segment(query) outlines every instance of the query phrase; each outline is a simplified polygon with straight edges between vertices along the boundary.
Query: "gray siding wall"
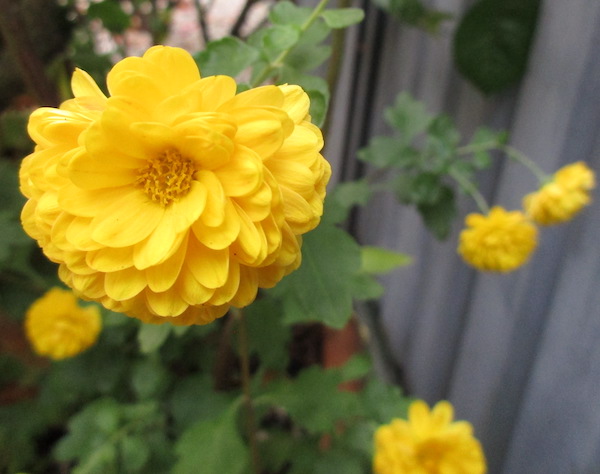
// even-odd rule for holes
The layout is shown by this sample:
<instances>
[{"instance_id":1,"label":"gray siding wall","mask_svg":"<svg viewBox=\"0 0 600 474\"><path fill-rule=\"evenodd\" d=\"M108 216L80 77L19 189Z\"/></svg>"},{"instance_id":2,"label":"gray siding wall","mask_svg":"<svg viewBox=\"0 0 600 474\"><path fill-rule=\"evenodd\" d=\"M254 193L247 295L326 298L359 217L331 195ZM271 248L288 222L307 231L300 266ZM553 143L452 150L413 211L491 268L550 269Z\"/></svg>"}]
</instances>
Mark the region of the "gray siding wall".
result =
<instances>
[{"instance_id":1,"label":"gray siding wall","mask_svg":"<svg viewBox=\"0 0 600 474\"><path fill-rule=\"evenodd\" d=\"M569 224L542 230L539 248L530 264L509 275L491 275L473 271L462 262L454 251L463 220L459 219L448 241L441 243L429 236L416 213L381 195L358 218L356 232L361 241L413 254L416 263L385 278L387 291L377 316L384 336L377 344L385 344L393 355L387 365L402 368L404 382L411 393L432 402L448 398L456 407L457 417L471 421L486 450L491 473L513 474L600 473L600 202L595 203ZM337 179L346 179L361 172L355 161L356 150L365 144L369 137L390 132L382 121L382 112L403 89L425 102L430 111L451 114L467 139L476 127L484 124L511 132L511 144L528 155L549 173L570 161L585 160L597 173L600 167L600 0L544 0L528 71L524 80L510 91L487 99L462 79L454 67L451 55L452 23L436 38L393 22L369 6L366 23L349 34L345 67L333 112L327 155L333 162ZM536 187L535 179L520 166L502 161L481 175L484 193L489 200L509 208L519 208L522 196ZM431 5L460 15L469 2L461 0L439 0ZM476 209L467 198L461 200L461 217Z\"/></svg>"}]
</instances>

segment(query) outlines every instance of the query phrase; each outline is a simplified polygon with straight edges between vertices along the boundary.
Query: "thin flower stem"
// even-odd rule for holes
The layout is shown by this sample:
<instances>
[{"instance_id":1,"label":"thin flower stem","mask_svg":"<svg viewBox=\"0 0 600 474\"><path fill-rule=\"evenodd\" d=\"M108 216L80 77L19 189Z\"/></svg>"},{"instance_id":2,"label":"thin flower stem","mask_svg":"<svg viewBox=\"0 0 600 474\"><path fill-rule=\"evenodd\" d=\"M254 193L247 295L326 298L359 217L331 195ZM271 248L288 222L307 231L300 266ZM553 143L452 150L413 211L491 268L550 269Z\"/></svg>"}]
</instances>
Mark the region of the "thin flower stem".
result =
<instances>
[{"instance_id":1,"label":"thin flower stem","mask_svg":"<svg viewBox=\"0 0 600 474\"><path fill-rule=\"evenodd\" d=\"M256 430L256 423L253 403L251 393L250 358L249 351L248 336L245 318L242 310L236 309L233 314L238 321L239 348L242 376L242 384L244 401L246 418L246 426L250 449L253 472L256 474L261 474L260 460L257 441Z\"/></svg>"},{"instance_id":2,"label":"thin flower stem","mask_svg":"<svg viewBox=\"0 0 600 474\"><path fill-rule=\"evenodd\" d=\"M280 67L294 46L291 46L280 53L274 61L265 66L265 67L252 83L250 87L256 87L260 85L279 67ZM300 26L300 35L302 35L316 20L329 2L329 0L321 0L304 23Z\"/></svg>"},{"instance_id":3,"label":"thin flower stem","mask_svg":"<svg viewBox=\"0 0 600 474\"><path fill-rule=\"evenodd\" d=\"M498 141L495 140L471 145L467 145L458 147L456 151L458 155L464 155L471 154L477 152L488 151L492 151L498 148Z\"/></svg>"},{"instance_id":4,"label":"thin flower stem","mask_svg":"<svg viewBox=\"0 0 600 474\"><path fill-rule=\"evenodd\" d=\"M449 173L458 183L467 194L472 197L480 211L484 214L488 214L490 210L489 206L483 196L474 184L459 173L451 170Z\"/></svg>"},{"instance_id":5,"label":"thin flower stem","mask_svg":"<svg viewBox=\"0 0 600 474\"><path fill-rule=\"evenodd\" d=\"M552 177L546 174L538 165L525 155L523 153L509 145L505 145L502 149L506 154L509 158L523 165L531 171L536 177L542 185L546 183L552 179Z\"/></svg>"}]
</instances>

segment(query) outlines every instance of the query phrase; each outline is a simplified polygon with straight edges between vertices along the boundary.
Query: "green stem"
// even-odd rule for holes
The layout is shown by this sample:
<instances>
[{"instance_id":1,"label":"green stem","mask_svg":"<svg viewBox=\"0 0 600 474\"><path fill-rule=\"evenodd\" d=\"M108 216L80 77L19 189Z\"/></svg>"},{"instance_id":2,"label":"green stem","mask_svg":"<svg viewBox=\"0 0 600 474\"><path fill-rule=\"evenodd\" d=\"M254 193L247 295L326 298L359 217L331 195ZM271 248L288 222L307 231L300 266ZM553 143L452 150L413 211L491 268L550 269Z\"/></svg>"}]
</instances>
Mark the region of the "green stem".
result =
<instances>
[{"instance_id":1,"label":"green stem","mask_svg":"<svg viewBox=\"0 0 600 474\"><path fill-rule=\"evenodd\" d=\"M236 309L233 314L238 321L239 333L239 350L240 356L243 394L246 416L246 426L250 449L253 472L256 474L261 474L260 461L256 432L256 423L253 403L251 393L250 358L247 329L244 315L242 310Z\"/></svg>"},{"instance_id":2,"label":"green stem","mask_svg":"<svg viewBox=\"0 0 600 474\"><path fill-rule=\"evenodd\" d=\"M473 183L460 174L454 171L450 170L449 175L455 179L462 188L468 195L472 197L482 214L489 214L490 209L484 197Z\"/></svg>"},{"instance_id":3,"label":"green stem","mask_svg":"<svg viewBox=\"0 0 600 474\"><path fill-rule=\"evenodd\" d=\"M251 87L256 87L261 84L274 73L273 72L280 67L295 45L293 45L280 53L274 61L265 66L265 67L251 84ZM302 35L316 20L322 12L329 2L329 0L321 0L304 23L300 26L300 35Z\"/></svg>"},{"instance_id":4,"label":"green stem","mask_svg":"<svg viewBox=\"0 0 600 474\"><path fill-rule=\"evenodd\" d=\"M471 154L477 152L488 151L492 151L498 148L498 141L495 140L471 145L467 145L458 147L456 151L458 155L466 155Z\"/></svg>"},{"instance_id":5,"label":"green stem","mask_svg":"<svg viewBox=\"0 0 600 474\"><path fill-rule=\"evenodd\" d=\"M552 180L552 177L548 175L533 161L521 152L509 145L504 145L503 150L509 158L523 165L531 171L536 177L542 185Z\"/></svg>"}]
</instances>

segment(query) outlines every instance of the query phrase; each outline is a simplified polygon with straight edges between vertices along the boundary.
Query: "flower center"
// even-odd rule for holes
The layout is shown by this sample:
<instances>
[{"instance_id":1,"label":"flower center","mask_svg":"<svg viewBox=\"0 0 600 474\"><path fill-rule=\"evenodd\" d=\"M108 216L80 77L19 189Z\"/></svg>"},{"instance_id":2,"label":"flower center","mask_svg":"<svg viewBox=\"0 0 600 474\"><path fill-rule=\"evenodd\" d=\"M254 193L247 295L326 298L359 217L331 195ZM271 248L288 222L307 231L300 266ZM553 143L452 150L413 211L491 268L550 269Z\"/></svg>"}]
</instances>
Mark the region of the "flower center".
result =
<instances>
[{"instance_id":1,"label":"flower center","mask_svg":"<svg viewBox=\"0 0 600 474\"><path fill-rule=\"evenodd\" d=\"M176 150L170 149L162 153L158 156L148 161L146 166L140 169L136 183L143 188L146 193L152 200L165 206L185 195L190 189L195 170L192 160L182 157L180 153Z\"/></svg>"},{"instance_id":2,"label":"flower center","mask_svg":"<svg viewBox=\"0 0 600 474\"><path fill-rule=\"evenodd\" d=\"M417 448L416 456L421 466L425 468L426 472L435 473L439 472L440 465L448 449L446 443L435 439L429 439L431 440L426 440L420 443Z\"/></svg>"}]
</instances>

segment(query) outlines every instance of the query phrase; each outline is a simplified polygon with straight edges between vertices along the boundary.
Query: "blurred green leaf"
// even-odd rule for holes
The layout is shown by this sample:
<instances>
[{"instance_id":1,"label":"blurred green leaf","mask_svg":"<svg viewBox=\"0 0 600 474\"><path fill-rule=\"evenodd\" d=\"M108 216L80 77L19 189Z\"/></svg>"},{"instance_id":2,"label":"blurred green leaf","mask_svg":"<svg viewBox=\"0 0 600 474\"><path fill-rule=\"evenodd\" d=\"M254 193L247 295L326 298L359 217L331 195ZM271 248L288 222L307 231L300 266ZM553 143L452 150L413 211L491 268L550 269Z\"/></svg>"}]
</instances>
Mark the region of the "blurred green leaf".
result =
<instances>
[{"instance_id":1,"label":"blurred green leaf","mask_svg":"<svg viewBox=\"0 0 600 474\"><path fill-rule=\"evenodd\" d=\"M271 292L283 300L283 317L286 324L318 321L335 328L341 328L346 324L352 313L352 276L360 270L360 248L350 235L338 228L322 223L317 229L305 235L302 248L303 260L301 267L281 281Z\"/></svg>"},{"instance_id":2,"label":"blurred green leaf","mask_svg":"<svg viewBox=\"0 0 600 474\"><path fill-rule=\"evenodd\" d=\"M455 203L454 192L447 186L442 186L438 197L436 201L420 204L417 207L427 228L432 232L435 237L441 240L447 238L450 233L452 224L456 216L457 212Z\"/></svg>"},{"instance_id":3,"label":"blurred green leaf","mask_svg":"<svg viewBox=\"0 0 600 474\"><path fill-rule=\"evenodd\" d=\"M149 324L143 323L140 324L137 336L140 352L144 354L149 354L159 349L164 343L171 333L173 326L167 323L158 325L159 324Z\"/></svg>"},{"instance_id":4,"label":"blurred green leaf","mask_svg":"<svg viewBox=\"0 0 600 474\"><path fill-rule=\"evenodd\" d=\"M369 380L360 393L361 400L367 413L366 414L367 418L375 421L376 424L387 424L394 418L402 418L406 419L409 405L411 400L403 396L400 388L396 385L388 384L374 377Z\"/></svg>"},{"instance_id":5,"label":"blurred green leaf","mask_svg":"<svg viewBox=\"0 0 600 474\"><path fill-rule=\"evenodd\" d=\"M340 8L338 9L330 9L323 11L321 15L329 27L336 29L339 28L346 28L350 26L361 22L364 18L364 11L360 8Z\"/></svg>"},{"instance_id":6,"label":"blurred green leaf","mask_svg":"<svg viewBox=\"0 0 600 474\"><path fill-rule=\"evenodd\" d=\"M421 28L431 33L437 32L441 23L452 18L452 14L427 8L422 0L373 0L374 3L394 16L399 20L413 26Z\"/></svg>"},{"instance_id":7,"label":"blurred green leaf","mask_svg":"<svg viewBox=\"0 0 600 474\"><path fill-rule=\"evenodd\" d=\"M384 113L387 122L400 132L401 143L404 145L409 145L417 135L425 131L433 118L427 112L423 103L414 99L409 93L403 92L397 96L396 100L393 106L386 109Z\"/></svg>"},{"instance_id":8,"label":"blurred green leaf","mask_svg":"<svg viewBox=\"0 0 600 474\"><path fill-rule=\"evenodd\" d=\"M131 384L139 400L154 398L159 398L169 382L170 378L168 372L156 357L147 357L137 361L133 364L131 376Z\"/></svg>"},{"instance_id":9,"label":"blurred green leaf","mask_svg":"<svg viewBox=\"0 0 600 474\"><path fill-rule=\"evenodd\" d=\"M325 209L323 218L323 222L335 224L343 221L347 218L350 211L353 207L358 205L363 206L367 204L372 194L371 185L365 180L358 180L337 184L333 190L329 192L325 201Z\"/></svg>"},{"instance_id":10,"label":"blurred green leaf","mask_svg":"<svg viewBox=\"0 0 600 474\"><path fill-rule=\"evenodd\" d=\"M272 23L281 25L294 24L300 26L309 18L312 12L312 8L308 7L299 7L289 1L280 1L275 4L269 13L269 18Z\"/></svg>"},{"instance_id":11,"label":"blurred green leaf","mask_svg":"<svg viewBox=\"0 0 600 474\"><path fill-rule=\"evenodd\" d=\"M407 161L410 165L412 161L412 157L408 156L408 161L404 159L407 155L402 154L405 148L404 143L395 137L381 136L374 136L369 142L368 146L358 151L358 157L362 160L376 167L381 168L392 166L402 167Z\"/></svg>"},{"instance_id":12,"label":"blurred green leaf","mask_svg":"<svg viewBox=\"0 0 600 474\"><path fill-rule=\"evenodd\" d=\"M497 93L518 82L525 72L532 40L537 22L540 0L479 0L470 7L459 24L454 39L454 56L459 71L485 94Z\"/></svg>"},{"instance_id":13,"label":"blurred green leaf","mask_svg":"<svg viewBox=\"0 0 600 474\"><path fill-rule=\"evenodd\" d=\"M273 61L285 50L292 47L297 44L300 38L300 32L298 27L294 25L275 25L262 30L262 48L261 50L269 61Z\"/></svg>"},{"instance_id":14,"label":"blurred green leaf","mask_svg":"<svg viewBox=\"0 0 600 474\"><path fill-rule=\"evenodd\" d=\"M0 151L6 151L10 150L23 155L30 153L33 149L33 142L27 132L27 125L30 111L14 110L7 110L0 115Z\"/></svg>"},{"instance_id":15,"label":"blurred green leaf","mask_svg":"<svg viewBox=\"0 0 600 474\"><path fill-rule=\"evenodd\" d=\"M385 290L382 284L378 282L374 276L363 271L361 271L353 276L352 283L352 295L355 300L365 301L379 298L384 294Z\"/></svg>"},{"instance_id":16,"label":"blurred green leaf","mask_svg":"<svg viewBox=\"0 0 600 474\"><path fill-rule=\"evenodd\" d=\"M203 77L215 75L227 75L235 77L251 65L259 56L259 51L255 48L234 37L225 37L218 40L212 41L207 44L205 49L194 56L199 67Z\"/></svg>"},{"instance_id":17,"label":"blurred green leaf","mask_svg":"<svg viewBox=\"0 0 600 474\"><path fill-rule=\"evenodd\" d=\"M288 327L283 324L282 309L279 303L272 298L264 298L256 301L244 310L248 332L248 336L250 343L250 351L258 355L263 366L284 371L288 364L289 355L288 344L291 338L291 334Z\"/></svg>"},{"instance_id":18,"label":"blurred green leaf","mask_svg":"<svg viewBox=\"0 0 600 474\"><path fill-rule=\"evenodd\" d=\"M119 442L120 462L120 466L123 471L128 473L137 472L144 466L150 457L150 449L144 439L140 437L129 436L124 438Z\"/></svg>"},{"instance_id":19,"label":"blurred green leaf","mask_svg":"<svg viewBox=\"0 0 600 474\"><path fill-rule=\"evenodd\" d=\"M178 460L172 471L175 474L196 474L201 469L202 474L241 474L246 468L248 461L248 454L247 449L239 433L237 425L237 415L239 403L235 402L229 409L220 413L213 419L199 421L186 430L177 443L175 448L178 455Z\"/></svg>"},{"instance_id":20,"label":"blurred green leaf","mask_svg":"<svg viewBox=\"0 0 600 474\"><path fill-rule=\"evenodd\" d=\"M389 272L399 267L405 266L410 264L412 260L411 257L405 254L374 246L361 246L361 254L362 270L368 273L377 274L381 274Z\"/></svg>"},{"instance_id":21,"label":"blurred green leaf","mask_svg":"<svg viewBox=\"0 0 600 474\"><path fill-rule=\"evenodd\" d=\"M100 19L106 29L113 33L123 33L130 25L130 16L122 10L120 3L116 0L103 0L103 1L90 4L87 13L88 17Z\"/></svg>"}]
</instances>

